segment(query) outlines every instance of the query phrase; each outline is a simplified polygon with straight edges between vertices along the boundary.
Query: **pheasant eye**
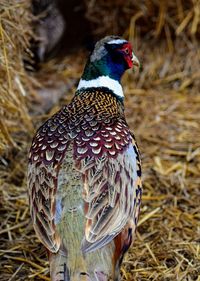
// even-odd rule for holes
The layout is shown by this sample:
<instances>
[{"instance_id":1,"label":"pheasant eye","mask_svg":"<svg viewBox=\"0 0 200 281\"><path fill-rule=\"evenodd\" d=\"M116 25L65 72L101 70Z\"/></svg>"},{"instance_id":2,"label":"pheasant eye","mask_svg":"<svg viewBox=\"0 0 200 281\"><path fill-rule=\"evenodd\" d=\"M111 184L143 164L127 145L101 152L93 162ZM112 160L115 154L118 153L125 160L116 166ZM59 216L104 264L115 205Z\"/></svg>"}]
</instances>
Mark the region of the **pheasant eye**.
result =
<instances>
[{"instance_id":1,"label":"pheasant eye","mask_svg":"<svg viewBox=\"0 0 200 281\"><path fill-rule=\"evenodd\" d=\"M124 49L125 54L129 54L129 49L127 48Z\"/></svg>"}]
</instances>

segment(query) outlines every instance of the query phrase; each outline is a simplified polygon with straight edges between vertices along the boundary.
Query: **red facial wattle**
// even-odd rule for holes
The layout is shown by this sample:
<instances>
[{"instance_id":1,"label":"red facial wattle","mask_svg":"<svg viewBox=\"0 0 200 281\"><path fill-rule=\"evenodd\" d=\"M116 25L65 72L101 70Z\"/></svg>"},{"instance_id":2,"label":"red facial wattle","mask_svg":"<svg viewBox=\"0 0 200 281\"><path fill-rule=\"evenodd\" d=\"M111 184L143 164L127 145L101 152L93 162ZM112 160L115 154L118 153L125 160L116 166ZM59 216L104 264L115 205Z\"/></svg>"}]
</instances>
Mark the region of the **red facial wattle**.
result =
<instances>
[{"instance_id":1,"label":"red facial wattle","mask_svg":"<svg viewBox=\"0 0 200 281\"><path fill-rule=\"evenodd\" d=\"M123 54L129 68L132 68L133 67L132 52L132 47L130 43L125 43L127 44L124 44L122 48Z\"/></svg>"},{"instance_id":2,"label":"red facial wattle","mask_svg":"<svg viewBox=\"0 0 200 281\"><path fill-rule=\"evenodd\" d=\"M140 67L140 65L139 61L135 55L134 54L132 50L132 47L130 43L125 43L120 50L121 54L122 53L125 60L127 64L128 69L129 68L132 68L133 66L134 65L138 67Z\"/></svg>"}]
</instances>

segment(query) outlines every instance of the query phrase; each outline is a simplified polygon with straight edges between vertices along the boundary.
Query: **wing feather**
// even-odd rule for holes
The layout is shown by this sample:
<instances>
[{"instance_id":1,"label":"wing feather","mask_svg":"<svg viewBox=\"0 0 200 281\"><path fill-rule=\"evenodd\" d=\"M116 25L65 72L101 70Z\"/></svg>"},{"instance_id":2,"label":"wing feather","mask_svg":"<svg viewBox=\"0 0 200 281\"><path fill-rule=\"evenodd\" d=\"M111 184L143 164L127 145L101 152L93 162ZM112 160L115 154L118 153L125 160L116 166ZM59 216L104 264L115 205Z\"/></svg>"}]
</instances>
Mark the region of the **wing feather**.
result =
<instances>
[{"instance_id":1,"label":"wing feather","mask_svg":"<svg viewBox=\"0 0 200 281\"><path fill-rule=\"evenodd\" d=\"M84 175L84 199L88 206L86 216L87 221L86 222L85 237L82 242L82 250L84 253L91 252L102 247L108 243L121 232L124 227L130 220L135 221L134 216L138 215L138 211L135 210L138 208L137 200L138 201L137 197L139 196L138 189L138 160L140 164L138 152L133 148L132 144L130 144L122 153L118 153L116 158L103 157L98 159L92 158L82 159L78 166L80 170ZM91 163L88 165L87 161Z\"/></svg>"},{"instance_id":2,"label":"wing feather","mask_svg":"<svg viewBox=\"0 0 200 281\"><path fill-rule=\"evenodd\" d=\"M54 196L56 188L56 176L57 174L55 169L51 166L46 166L41 162L39 165L34 163L29 165L28 174L29 198L31 212L31 216L33 220L33 225L36 232L41 241L45 246L48 249L52 252L57 252L60 246L59 238L56 233L54 218L55 216L55 196Z\"/></svg>"},{"instance_id":3,"label":"wing feather","mask_svg":"<svg viewBox=\"0 0 200 281\"><path fill-rule=\"evenodd\" d=\"M34 228L39 238L48 250L52 252L57 252L60 246L60 238L56 230L56 215L58 218L56 207L56 200L57 182L60 165L69 144L69 138L66 129L66 123L63 122L68 118L67 106L65 107L57 113L40 128L34 137L30 151L28 170L28 187L31 215Z\"/></svg>"}]
</instances>

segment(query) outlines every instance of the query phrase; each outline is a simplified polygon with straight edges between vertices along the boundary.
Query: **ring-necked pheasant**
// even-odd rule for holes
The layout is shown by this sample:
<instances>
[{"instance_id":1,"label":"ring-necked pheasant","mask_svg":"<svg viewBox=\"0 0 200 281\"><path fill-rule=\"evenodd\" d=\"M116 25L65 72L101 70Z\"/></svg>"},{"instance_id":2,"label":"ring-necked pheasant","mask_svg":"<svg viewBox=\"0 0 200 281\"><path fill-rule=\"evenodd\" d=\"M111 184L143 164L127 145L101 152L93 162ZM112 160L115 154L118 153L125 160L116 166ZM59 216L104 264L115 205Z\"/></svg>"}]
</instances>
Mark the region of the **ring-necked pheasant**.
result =
<instances>
[{"instance_id":1,"label":"ring-necked pheasant","mask_svg":"<svg viewBox=\"0 0 200 281\"><path fill-rule=\"evenodd\" d=\"M29 158L28 177L30 207L34 228L39 238L49 252L51 281L76 281L81 280L93 281L120 280L119 270L124 254L131 244L133 235L137 224L142 191L141 184L141 167L138 149L133 135L129 129L124 116L124 97L120 79L125 70L133 66L139 66L139 61L133 53L129 42L117 36L108 36L98 42L88 60L74 97L69 105L65 106L42 126L38 130L33 140Z\"/></svg>"}]
</instances>

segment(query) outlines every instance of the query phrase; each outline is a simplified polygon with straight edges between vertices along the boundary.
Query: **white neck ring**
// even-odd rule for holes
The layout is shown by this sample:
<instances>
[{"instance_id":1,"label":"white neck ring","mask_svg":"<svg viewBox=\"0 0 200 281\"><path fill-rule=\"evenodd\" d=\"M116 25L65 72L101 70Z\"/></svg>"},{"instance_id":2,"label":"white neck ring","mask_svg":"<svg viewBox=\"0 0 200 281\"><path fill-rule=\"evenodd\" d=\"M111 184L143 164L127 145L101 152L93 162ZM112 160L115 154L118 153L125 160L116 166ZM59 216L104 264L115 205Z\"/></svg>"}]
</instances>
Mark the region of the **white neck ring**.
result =
<instances>
[{"instance_id":1,"label":"white neck ring","mask_svg":"<svg viewBox=\"0 0 200 281\"><path fill-rule=\"evenodd\" d=\"M108 76L101 76L95 79L87 80L81 79L78 85L78 86L77 90L94 87L94 88L105 87L112 91L115 95L121 98L124 98L124 96L121 84L117 81L113 79Z\"/></svg>"}]
</instances>

